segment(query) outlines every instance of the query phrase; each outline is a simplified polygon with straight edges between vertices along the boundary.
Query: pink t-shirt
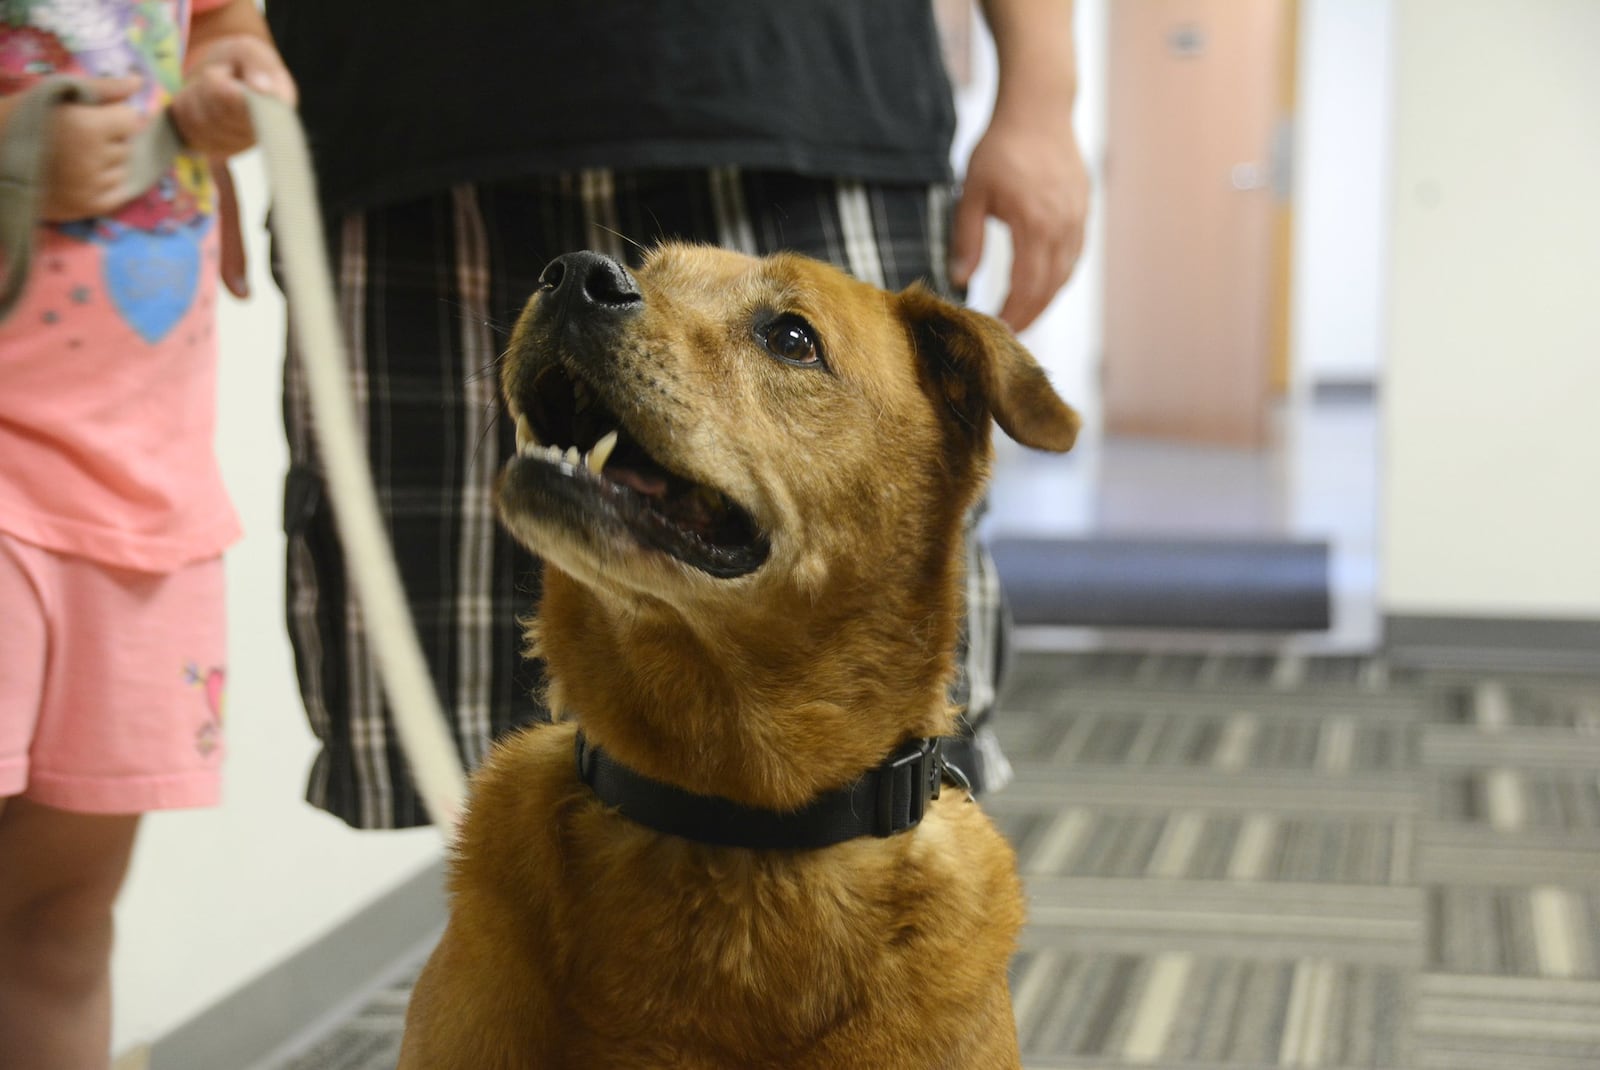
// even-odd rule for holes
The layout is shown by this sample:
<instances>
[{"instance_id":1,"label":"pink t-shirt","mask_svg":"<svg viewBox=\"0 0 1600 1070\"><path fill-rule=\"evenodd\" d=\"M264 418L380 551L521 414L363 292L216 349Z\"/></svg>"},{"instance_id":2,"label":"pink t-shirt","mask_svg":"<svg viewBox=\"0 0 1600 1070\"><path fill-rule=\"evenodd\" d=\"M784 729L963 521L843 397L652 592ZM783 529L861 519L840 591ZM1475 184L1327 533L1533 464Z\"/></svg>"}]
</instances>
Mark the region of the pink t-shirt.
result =
<instances>
[{"instance_id":1,"label":"pink t-shirt","mask_svg":"<svg viewBox=\"0 0 1600 1070\"><path fill-rule=\"evenodd\" d=\"M0 530L45 548L139 571L162 572L215 555L237 538L240 527L223 485L214 452L216 369L217 240L212 182L203 160L184 156L155 187L110 216L39 227L32 276L21 301L0 329ZM0 6L0 95L21 91L53 72L93 76L140 75L146 82L136 103L152 115L166 105L182 83L182 62L191 12L220 6L229 0L29 0Z\"/></svg>"}]
</instances>

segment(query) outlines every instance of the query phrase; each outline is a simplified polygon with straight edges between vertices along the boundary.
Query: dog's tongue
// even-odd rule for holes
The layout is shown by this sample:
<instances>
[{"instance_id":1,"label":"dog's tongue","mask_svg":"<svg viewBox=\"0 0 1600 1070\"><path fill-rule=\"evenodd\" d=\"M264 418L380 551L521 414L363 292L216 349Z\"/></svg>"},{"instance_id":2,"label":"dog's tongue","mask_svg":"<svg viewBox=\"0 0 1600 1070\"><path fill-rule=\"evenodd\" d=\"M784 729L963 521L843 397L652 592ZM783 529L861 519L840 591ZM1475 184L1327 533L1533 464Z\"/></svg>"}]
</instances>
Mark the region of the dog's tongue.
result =
<instances>
[{"instance_id":1,"label":"dog's tongue","mask_svg":"<svg viewBox=\"0 0 1600 1070\"><path fill-rule=\"evenodd\" d=\"M648 497L655 498L665 497L667 490L667 480L661 476L642 473L630 468L616 466L605 469L605 476L615 482L628 487Z\"/></svg>"}]
</instances>

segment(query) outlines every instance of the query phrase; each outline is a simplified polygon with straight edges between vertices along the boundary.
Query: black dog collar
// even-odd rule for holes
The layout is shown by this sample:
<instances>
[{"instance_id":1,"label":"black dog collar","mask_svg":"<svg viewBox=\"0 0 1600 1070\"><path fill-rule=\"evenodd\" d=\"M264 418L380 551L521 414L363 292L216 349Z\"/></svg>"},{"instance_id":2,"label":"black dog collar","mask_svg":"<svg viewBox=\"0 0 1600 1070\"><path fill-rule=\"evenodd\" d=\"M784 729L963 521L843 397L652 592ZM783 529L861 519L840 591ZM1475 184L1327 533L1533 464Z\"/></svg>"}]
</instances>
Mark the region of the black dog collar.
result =
<instances>
[{"instance_id":1,"label":"black dog collar","mask_svg":"<svg viewBox=\"0 0 1600 1070\"><path fill-rule=\"evenodd\" d=\"M863 836L888 837L919 824L930 800L939 798L942 780L965 786L965 776L943 761L940 738L915 738L849 786L822 794L797 811L785 812L747 807L722 797L699 795L648 778L620 763L587 740L581 729L576 736L577 775L604 802L632 821L658 831L705 844L762 849L816 849Z\"/></svg>"}]
</instances>

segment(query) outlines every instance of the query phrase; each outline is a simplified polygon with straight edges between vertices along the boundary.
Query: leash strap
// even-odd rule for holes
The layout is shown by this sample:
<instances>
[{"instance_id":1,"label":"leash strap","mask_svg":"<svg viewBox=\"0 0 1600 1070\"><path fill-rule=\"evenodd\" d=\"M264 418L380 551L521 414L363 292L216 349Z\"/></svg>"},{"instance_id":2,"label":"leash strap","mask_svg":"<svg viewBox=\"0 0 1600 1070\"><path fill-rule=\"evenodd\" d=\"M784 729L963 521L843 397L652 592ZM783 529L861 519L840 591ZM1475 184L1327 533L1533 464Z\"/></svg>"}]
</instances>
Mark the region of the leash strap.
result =
<instances>
[{"instance_id":1,"label":"leash strap","mask_svg":"<svg viewBox=\"0 0 1600 1070\"><path fill-rule=\"evenodd\" d=\"M429 815L448 837L453 831L465 798L465 776L406 604L399 573L381 517L350 388L348 363L338 322L310 156L297 114L280 100L245 90L274 198L272 226L279 244L292 331L305 366L312 411L341 543L403 751ZM0 300L0 319L4 319L21 296L31 265L38 210L50 150L51 110L58 104L93 100L88 86L78 79L52 76L22 96L0 138ZM165 114L148 125L135 146L129 200L163 177L184 145Z\"/></svg>"},{"instance_id":2,"label":"leash strap","mask_svg":"<svg viewBox=\"0 0 1600 1070\"><path fill-rule=\"evenodd\" d=\"M4 320L20 300L31 266L38 215L51 149L51 117L55 106L73 103L94 104L94 94L88 82L71 76L53 76L42 80L21 96L0 138L0 266L5 270L0 282L0 320ZM125 194L129 200L150 188L165 174L184 143L166 112L152 121L133 143Z\"/></svg>"},{"instance_id":3,"label":"leash strap","mask_svg":"<svg viewBox=\"0 0 1600 1070\"><path fill-rule=\"evenodd\" d=\"M357 428L348 364L336 312L313 171L303 130L293 109L275 98L247 91L251 114L273 192L272 228L279 243L291 329L306 372L312 413L341 543L403 751L407 757L418 792L435 823L449 836L460 816L466 793L465 775L411 619L393 552L382 520L362 437Z\"/></svg>"},{"instance_id":4,"label":"leash strap","mask_svg":"<svg viewBox=\"0 0 1600 1070\"><path fill-rule=\"evenodd\" d=\"M84 100L88 92L78 81L64 78L47 79L20 97L0 137L0 268L5 272L0 281L0 321L7 317L21 297L31 267L34 237L45 169L50 153L50 116L56 104Z\"/></svg>"},{"instance_id":5,"label":"leash strap","mask_svg":"<svg viewBox=\"0 0 1600 1070\"><path fill-rule=\"evenodd\" d=\"M816 849L867 836L885 838L917 826L924 817L929 801L939 798L942 781L949 775L953 782L967 787L957 771L947 768L941 755L941 738L920 738L909 741L883 762L850 785L818 796L799 810L784 812L748 807L725 798L695 794L641 775L589 742L580 729L575 740L578 777L605 803L633 822L681 838L712 845L758 849Z\"/></svg>"}]
</instances>

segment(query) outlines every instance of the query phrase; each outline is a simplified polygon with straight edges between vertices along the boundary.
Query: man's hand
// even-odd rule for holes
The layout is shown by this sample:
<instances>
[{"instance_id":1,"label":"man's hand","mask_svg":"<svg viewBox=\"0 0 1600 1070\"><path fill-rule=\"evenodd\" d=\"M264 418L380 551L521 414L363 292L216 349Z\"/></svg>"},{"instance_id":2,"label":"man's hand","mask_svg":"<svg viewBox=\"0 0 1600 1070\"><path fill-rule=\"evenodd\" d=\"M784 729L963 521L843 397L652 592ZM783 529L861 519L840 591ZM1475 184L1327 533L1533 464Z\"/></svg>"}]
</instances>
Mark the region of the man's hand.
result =
<instances>
[{"instance_id":1,"label":"man's hand","mask_svg":"<svg viewBox=\"0 0 1600 1070\"><path fill-rule=\"evenodd\" d=\"M983 252L985 219L992 215L1008 225L1012 236L1013 258L1009 291L999 316L1018 332L1034 321L1070 277L1082 249L1089 196L1089 177L1069 124L1058 118L1054 130L997 115L971 155L954 222L951 277L958 286L966 286Z\"/></svg>"},{"instance_id":2,"label":"man's hand","mask_svg":"<svg viewBox=\"0 0 1600 1070\"><path fill-rule=\"evenodd\" d=\"M147 120L128 100L141 89L141 80L135 76L88 79L96 104L59 104L52 113L50 151L39 211L40 219L56 223L108 214L129 199L128 170L134 136L140 132Z\"/></svg>"},{"instance_id":3,"label":"man's hand","mask_svg":"<svg viewBox=\"0 0 1600 1070\"><path fill-rule=\"evenodd\" d=\"M222 159L252 147L256 141L244 93L245 87L276 97L293 106L298 99L295 84L274 48L260 37L250 33L233 33L210 42L191 62L189 81L172 101L171 113L178 130L190 148Z\"/></svg>"},{"instance_id":4,"label":"man's hand","mask_svg":"<svg viewBox=\"0 0 1600 1070\"><path fill-rule=\"evenodd\" d=\"M1018 332L1033 322L1070 277L1083 244L1089 194L1088 175L1072 129L1071 116L1076 90L1072 0L982 0L982 10L994 37L999 70L996 102L990 125L972 153L954 223L950 272L953 283L965 287L977 266L983 247L985 219L992 215L1009 226L1014 251L1010 289L999 316Z\"/></svg>"}]
</instances>

